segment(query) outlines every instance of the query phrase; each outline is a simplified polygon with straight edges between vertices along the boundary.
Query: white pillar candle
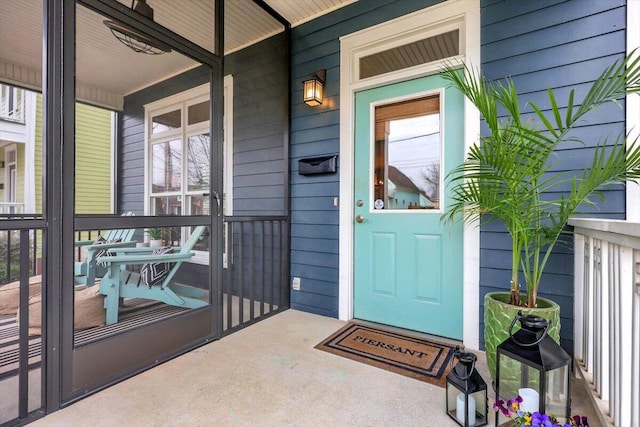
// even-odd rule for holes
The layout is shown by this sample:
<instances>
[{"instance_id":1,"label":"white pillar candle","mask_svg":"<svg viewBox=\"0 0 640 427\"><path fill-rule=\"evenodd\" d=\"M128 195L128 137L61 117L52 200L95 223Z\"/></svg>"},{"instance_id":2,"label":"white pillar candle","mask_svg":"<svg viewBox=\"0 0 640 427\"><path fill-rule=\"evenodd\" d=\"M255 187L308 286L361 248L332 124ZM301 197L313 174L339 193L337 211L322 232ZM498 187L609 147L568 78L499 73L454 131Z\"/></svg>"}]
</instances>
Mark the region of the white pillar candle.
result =
<instances>
[{"instance_id":1,"label":"white pillar candle","mask_svg":"<svg viewBox=\"0 0 640 427\"><path fill-rule=\"evenodd\" d=\"M464 426L465 420L465 396L462 392L457 395L457 406L456 417L459 422ZM475 426L476 422L475 400L473 396L469 396L468 403L468 412L469 426Z\"/></svg>"},{"instance_id":2,"label":"white pillar candle","mask_svg":"<svg viewBox=\"0 0 640 427\"><path fill-rule=\"evenodd\" d=\"M533 413L539 411L539 393L535 389L529 388L519 388L519 394L522 398L522 402L520 404L520 409L525 412Z\"/></svg>"}]
</instances>

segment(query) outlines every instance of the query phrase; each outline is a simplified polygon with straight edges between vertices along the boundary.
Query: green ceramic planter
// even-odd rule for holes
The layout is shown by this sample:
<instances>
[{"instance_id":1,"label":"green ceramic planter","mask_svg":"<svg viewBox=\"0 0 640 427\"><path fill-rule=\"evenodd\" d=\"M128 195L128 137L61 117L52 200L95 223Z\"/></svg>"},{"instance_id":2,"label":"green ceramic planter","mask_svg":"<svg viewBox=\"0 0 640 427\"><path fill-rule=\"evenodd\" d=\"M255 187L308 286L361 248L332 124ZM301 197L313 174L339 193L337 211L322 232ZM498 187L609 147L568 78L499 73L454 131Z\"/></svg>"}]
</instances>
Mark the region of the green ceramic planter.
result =
<instances>
[{"instance_id":1,"label":"green ceramic planter","mask_svg":"<svg viewBox=\"0 0 640 427\"><path fill-rule=\"evenodd\" d=\"M530 308L512 305L508 303L509 299L509 292L495 292L486 294L484 304L484 325L485 347L486 357L489 370L493 381L495 382L496 362L496 354L497 346L509 337L509 326L519 311L522 311L523 315L532 314L546 319L552 321L547 334L559 343L560 337L560 308L558 304L550 300L537 297L538 308ZM514 328L513 333L520 329L518 323Z\"/></svg>"}]
</instances>

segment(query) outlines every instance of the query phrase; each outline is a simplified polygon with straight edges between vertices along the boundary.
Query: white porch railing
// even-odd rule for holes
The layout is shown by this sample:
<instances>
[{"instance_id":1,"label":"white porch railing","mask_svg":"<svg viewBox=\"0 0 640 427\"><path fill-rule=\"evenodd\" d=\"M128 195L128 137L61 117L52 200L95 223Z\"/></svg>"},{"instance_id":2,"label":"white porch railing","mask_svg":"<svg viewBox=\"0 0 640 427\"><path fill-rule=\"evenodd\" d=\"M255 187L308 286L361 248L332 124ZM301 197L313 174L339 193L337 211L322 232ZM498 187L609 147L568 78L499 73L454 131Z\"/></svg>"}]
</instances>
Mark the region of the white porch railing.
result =
<instances>
[{"instance_id":1,"label":"white porch railing","mask_svg":"<svg viewBox=\"0 0 640 427\"><path fill-rule=\"evenodd\" d=\"M23 213L24 208L24 204L23 203L13 202L0 202L0 214L19 214Z\"/></svg>"},{"instance_id":2,"label":"white porch railing","mask_svg":"<svg viewBox=\"0 0 640 427\"><path fill-rule=\"evenodd\" d=\"M574 219L568 223L574 227L575 257L574 337L576 365L590 385L595 402L603 416L601 421L610 425L640 427L640 224L614 220Z\"/></svg>"}]
</instances>

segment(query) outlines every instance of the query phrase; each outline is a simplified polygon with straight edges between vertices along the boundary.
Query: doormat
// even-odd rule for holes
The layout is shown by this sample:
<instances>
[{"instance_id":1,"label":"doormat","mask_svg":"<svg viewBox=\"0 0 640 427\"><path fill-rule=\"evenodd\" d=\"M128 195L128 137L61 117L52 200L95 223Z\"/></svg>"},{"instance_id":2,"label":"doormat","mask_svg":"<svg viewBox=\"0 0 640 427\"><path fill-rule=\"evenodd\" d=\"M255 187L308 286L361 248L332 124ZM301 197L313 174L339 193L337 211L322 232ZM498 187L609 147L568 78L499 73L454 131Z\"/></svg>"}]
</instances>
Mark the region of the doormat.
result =
<instances>
[{"instance_id":1,"label":"doormat","mask_svg":"<svg viewBox=\"0 0 640 427\"><path fill-rule=\"evenodd\" d=\"M450 364L455 347L441 342L418 338L365 325L353 323L348 324L314 347L315 348L334 354L439 386L444 388L446 381L446 376L450 370Z\"/></svg>"}]
</instances>

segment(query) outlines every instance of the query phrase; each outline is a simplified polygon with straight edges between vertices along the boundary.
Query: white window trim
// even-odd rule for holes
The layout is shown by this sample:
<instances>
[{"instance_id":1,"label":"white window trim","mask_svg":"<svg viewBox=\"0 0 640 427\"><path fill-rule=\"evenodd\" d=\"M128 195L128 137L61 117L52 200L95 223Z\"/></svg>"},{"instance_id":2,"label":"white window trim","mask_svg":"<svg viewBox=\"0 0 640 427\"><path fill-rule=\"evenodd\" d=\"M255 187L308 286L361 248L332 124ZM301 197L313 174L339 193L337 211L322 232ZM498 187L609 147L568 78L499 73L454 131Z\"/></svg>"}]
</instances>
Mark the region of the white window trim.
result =
<instances>
[{"instance_id":1,"label":"white window trim","mask_svg":"<svg viewBox=\"0 0 640 427\"><path fill-rule=\"evenodd\" d=\"M209 82L173 95L148 103L143 105L145 112L145 119L149 119L148 113L150 112L157 113L159 110L170 107L174 104L184 102L197 97L209 95L210 86ZM170 108L165 111L171 111Z\"/></svg>"},{"instance_id":2,"label":"white window trim","mask_svg":"<svg viewBox=\"0 0 640 427\"><path fill-rule=\"evenodd\" d=\"M144 150L144 213L149 216L151 208L150 198L155 195L151 193L150 175L151 159L150 161L151 152L150 148L152 144L177 138L182 139L191 135L210 131L209 121L189 126L186 119L188 106L210 98L210 84L206 83L185 91L150 103L144 105L145 113ZM151 135L152 117L167 112L174 110L179 107L182 111L181 126L178 130L171 130L155 135ZM209 261L208 251L194 251L194 256L190 262L200 264L207 265ZM186 184L185 166L188 158L183 154L182 159L182 183L183 189ZM186 190L179 192L162 192L165 196L188 194L193 193ZM184 215L185 209L183 204L182 211ZM184 235L187 228L183 232Z\"/></svg>"},{"instance_id":3,"label":"white window trim","mask_svg":"<svg viewBox=\"0 0 640 427\"><path fill-rule=\"evenodd\" d=\"M429 63L361 80L357 79L358 75L359 58L384 49L404 44L419 37L449 30L456 26L460 29L460 55L446 61L462 61L472 66L480 66L480 6L478 1L458 0L449 0L439 4L363 30L340 38L340 59L340 149L341 161L340 200L345 201L340 204L339 237L339 319L344 320L353 319L353 269L354 253L353 239L354 227L353 220L354 178L353 174L354 150L354 95L356 91L437 73L442 68L443 62ZM479 349L479 331L478 326L480 293L479 288L479 229L476 224L464 224L464 264L463 268L464 294L463 309L464 323L463 340L466 347ZM465 155L480 133L480 118L477 109L465 98L464 127Z\"/></svg>"},{"instance_id":4,"label":"white window trim","mask_svg":"<svg viewBox=\"0 0 640 427\"><path fill-rule=\"evenodd\" d=\"M117 143L116 138L118 134L118 113L112 110L110 115L111 125L111 142L110 140L111 148L111 159L110 168L111 180L112 184L115 180L114 179L117 175L116 155L117 153ZM111 184L110 192L110 212L115 214L116 198L116 186ZM146 141L145 144L146 147Z\"/></svg>"},{"instance_id":5,"label":"white window trim","mask_svg":"<svg viewBox=\"0 0 640 427\"><path fill-rule=\"evenodd\" d=\"M626 28L627 40L627 55L640 47L640 27L636 24L640 18L640 2L634 1L629 1L626 6L627 14L627 24ZM640 135L640 97L634 94L626 97L626 131L628 136L627 141L629 147ZM636 185L629 182L626 185L626 220L630 222L640 222L640 185Z\"/></svg>"},{"instance_id":6,"label":"white window trim","mask_svg":"<svg viewBox=\"0 0 640 427\"><path fill-rule=\"evenodd\" d=\"M223 81L224 106L223 123L223 136L224 140L223 153L224 170L223 183L224 216L233 216L233 132L233 75L226 75ZM229 227L228 222L223 223L224 231L224 237L223 268L228 268L229 263L228 254L231 253L229 246Z\"/></svg>"},{"instance_id":7,"label":"white window trim","mask_svg":"<svg viewBox=\"0 0 640 427\"><path fill-rule=\"evenodd\" d=\"M444 88L412 93L407 95L384 99L370 104L369 107L370 126L369 135L375 136L375 108L381 106L435 96L439 97L439 108L438 113L440 118L439 123L439 130L440 134L439 143L440 154L439 161L440 166L445 164L445 152L443 144L445 140L444 112L445 94ZM426 210L420 209L410 210L412 209L387 208L379 210L374 208L373 201L375 199L373 186L369 186L369 199L370 203L368 209L370 215L390 216L423 215L442 215L444 212L442 205L437 209L430 209ZM374 170L375 158L374 137L370 140L369 159L369 166L370 170ZM439 200L444 200L445 177L440 174L439 193Z\"/></svg>"},{"instance_id":8,"label":"white window trim","mask_svg":"<svg viewBox=\"0 0 640 427\"><path fill-rule=\"evenodd\" d=\"M11 144L4 147L4 152L5 164L4 171L5 175L4 180L5 184L4 191L4 202L11 203L17 203L17 188L11 186L11 175L10 166L13 165L15 166L14 172L17 178L19 172L18 167L18 155L17 144ZM12 152L14 153L14 161L10 162L7 160L9 156L7 155ZM13 183L17 185L17 180ZM14 197L12 197L12 190L13 194Z\"/></svg>"},{"instance_id":9,"label":"white window trim","mask_svg":"<svg viewBox=\"0 0 640 427\"><path fill-rule=\"evenodd\" d=\"M145 111L144 144L144 211L147 216L150 212L150 157L150 142L155 142L169 138L172 136L178 136L182 137L183 129L185 124L184 117L181 129L176 131L169 131L156 135L152 135L150 129L152 116L174 110L176 104L181 104L195 98L208 97L210 92L210 83L204 84L165 98L143 105Z\"/></svg>"},{"instance_id":10,"label":"white window trim","mask_svg":"<svg viewBox=\"0 0 640 427\"><path fill-rule=\"evenodd\" d=\"M233 152L233 75L226 75L224 79L224 142L223 157L224 155L224 176L223 181L225 198L224 215L230 216L233 215L233 164L234 166Z\"/></svg>"},{"instance_id":11,"label":"white window trim","mask_svg":"<svg viewBox=\"0 0 640 427\"><path fill-rule=\"evenodd\" d=\"M150 144L165 141L178 137L200 134L204 132L209 132L210 127L209 122L199 123L191 126L187 125L187 108L182 109L182 125L179 130L163 132L156 135L151 135L151 120L153 116L174 110L177 104L188 106L210 98L210 85L207 83L188 90L144 105L145 113L145 125L144 138L145 142L144 155L144 208L145 214L150 214L150 199L153 195L150 191ZM233 75L226 75L224 79L224 155L225 175L223 180L224 192L226 196L225 215L233 215ZM202 264L208 264L208 254L202 251L195 251L195 255L191 262ZM181 195L183 192L164 192L163 195ZM183 155L183 171L186 170L187 157ZM223 261L224 267L227 267L226 252ZM186 195L199 193L185 190ZM183 186L187 176L183 173Z\"/></svg>"},{"instance_id":12,"label":"white window trim","mask_svg":"<svg viewBox=\"0 0 640 427\"><path fill-rule=\"evenodd\" d=\"M35 156L36 134L36 108L37 96L36 92L24 89L24 91L25 137L25 144L24 183L24 213L31 213L36 211L35 176Z\"/></svg>"}]
</instances>

